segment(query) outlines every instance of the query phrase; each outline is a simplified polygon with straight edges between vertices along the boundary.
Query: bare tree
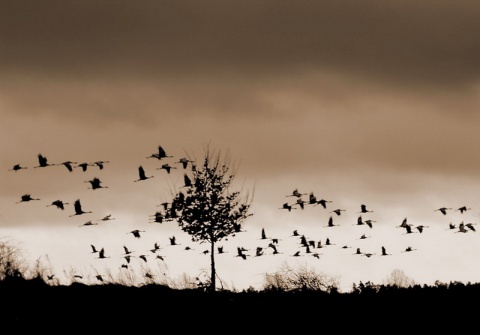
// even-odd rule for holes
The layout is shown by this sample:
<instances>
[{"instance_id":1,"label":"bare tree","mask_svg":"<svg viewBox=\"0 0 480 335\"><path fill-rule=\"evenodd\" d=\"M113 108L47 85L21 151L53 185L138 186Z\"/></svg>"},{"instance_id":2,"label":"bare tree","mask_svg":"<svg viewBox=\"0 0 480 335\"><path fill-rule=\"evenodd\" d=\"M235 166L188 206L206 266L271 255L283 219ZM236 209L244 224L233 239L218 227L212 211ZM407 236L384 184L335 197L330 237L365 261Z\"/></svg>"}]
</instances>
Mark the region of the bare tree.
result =
<instances>
[{"instance_id":1,"label":"bare tree","mask_svg":"<svg viewBox=\"0 0 480 335\"><path fill-rule=\"evenodd\" d=\"M415 285L415 281L411 278L406 275L402 270L398 269L394 269L390 275L384 280L385 284L400 287L410 287Z\"/></svg>"},{"instance_id":2,"label":"bare tree","mask_svg":"<svg viewBox=\"0 0 480 335\"><path fill-rule=\"evenodd\" d=\"M224 155L219 152L211 152L207 146L202 164L198 167L194 159L188 157L192 165L191 172L192 176L191 181L175 194L170 207L165 216L167 220L176 220L183 231L191 235L192 241L201 243L206 242L210 243L210 290L214 293L216 289L215 244L220 241L243 231L241 223L248 217L252 215L249 211L253 198L252 194L247 192L243 197L241 192L231 190L237 171L235 165L231 162L229 152Z\"/></svg>"}]
</instances>

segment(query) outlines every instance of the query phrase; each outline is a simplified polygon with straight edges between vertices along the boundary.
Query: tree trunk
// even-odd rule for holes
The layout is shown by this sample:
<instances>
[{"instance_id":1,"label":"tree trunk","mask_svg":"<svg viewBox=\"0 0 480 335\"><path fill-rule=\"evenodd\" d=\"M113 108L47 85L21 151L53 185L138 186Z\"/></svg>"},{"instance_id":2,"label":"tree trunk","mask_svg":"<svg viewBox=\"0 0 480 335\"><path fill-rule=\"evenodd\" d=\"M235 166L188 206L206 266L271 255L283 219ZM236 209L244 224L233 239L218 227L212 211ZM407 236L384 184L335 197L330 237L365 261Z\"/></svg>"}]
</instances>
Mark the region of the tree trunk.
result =
<instances>
[{"instance_id":1,"label":"tree trunk","mask_svg":"<svg viewBox=\"0 0 480 335\"><path fill-rule=\"evenodd\" d=\"M214 258L215 254L215 244L213 240L212 239L211 246L211 285L210 289L213 294L216 290L216 279L215 262Z\"/></svg>"}]
</instances>

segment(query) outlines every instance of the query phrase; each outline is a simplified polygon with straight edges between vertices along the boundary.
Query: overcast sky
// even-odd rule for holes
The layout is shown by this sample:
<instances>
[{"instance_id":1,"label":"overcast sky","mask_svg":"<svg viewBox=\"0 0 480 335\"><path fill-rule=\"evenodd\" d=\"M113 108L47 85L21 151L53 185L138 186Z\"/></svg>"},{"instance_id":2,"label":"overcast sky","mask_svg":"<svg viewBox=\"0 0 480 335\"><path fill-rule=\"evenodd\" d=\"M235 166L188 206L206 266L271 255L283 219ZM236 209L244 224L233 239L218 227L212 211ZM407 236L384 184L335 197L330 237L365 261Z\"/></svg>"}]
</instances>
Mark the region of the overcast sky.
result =
<instances>
[{"instance_id":1,"label":"overcast sky","mask_svg":"<svg viewBox=\"0 0 480 335\"><path fill-rule=\"evenodd\" d=\"M333 208L347 209L337 220L343 231L331 236L353 247L346 258L340 250L324 252L320 260L307 255L292 259L294 247L285 248L284 260L303 262L340 277L343 285L350 288L352 281L381 281L398 267L419 283L441 280L480 281L477 232L455 234L447 225L479 221L480 157L475 145L480 142L479 119L480 29L480 3L473 1L274 1L42 1L0 1L0 127L1 145L0 232L23 243L33 258L47 253L59 274L66 264L98 267L98 260L92 259L89 243L111 245L111 255L121 263L122 244L141 242L127 233L136 228L152 231L150 239L168 245L166 234L176 234L188 244L189 237L175 230L174 225L155 227L147 219L184 179L180 165L168 175L154 159L146 159L161 144L172 156L170 163L188 154L201 159L206 146L229 153L238 168L236 179L244 190L254 190L253 216L245 222L245 231L259 238L262 227L291 243L294 228L322 241L331 233L325 226ZM294 188L332 201L327 209L315 206L288 212L280 208ZM95 167L70 173L62 166L34 169L40 152L52 163L108 161L102 171ZM240 241L229 241L230 259L217 269L220 276L236 278L252 268L233 256ZM71 203L79 197L93 216L70 217L72 204L61 213L46 205L60 197ZM110 213L116 217L115 226L77 227L84 222ZM362 203L375 211L364 215L376 221L373 229L355 226ZM405 217L414 225L430 226L421 234L406 234L398 227ZM179 251L165 262L172 269L181 262L188 269L188 257ZM109 189L90 190L85 182L97 175ZM140 164L155 178L136 183ZM351 255L357 246L377 254L375 258ZM257 277L242 282L258 284L266 267L254 266ZM26 192L42 201L16 204ZM386 262L379 254L382 244L393 254ZM417 247L415 256L400 252L410 245ZM15 172L10 170L17 163L30 168ZM442 207L453 208L446 216L435 210ZM364 233L372 235L371 242L357 240ZM464 214L454 210L464 205L471 209ZM201 257L208 269L209 257ZM205 245L195 246L198 255Z\"/></svg>"}]
</instances>

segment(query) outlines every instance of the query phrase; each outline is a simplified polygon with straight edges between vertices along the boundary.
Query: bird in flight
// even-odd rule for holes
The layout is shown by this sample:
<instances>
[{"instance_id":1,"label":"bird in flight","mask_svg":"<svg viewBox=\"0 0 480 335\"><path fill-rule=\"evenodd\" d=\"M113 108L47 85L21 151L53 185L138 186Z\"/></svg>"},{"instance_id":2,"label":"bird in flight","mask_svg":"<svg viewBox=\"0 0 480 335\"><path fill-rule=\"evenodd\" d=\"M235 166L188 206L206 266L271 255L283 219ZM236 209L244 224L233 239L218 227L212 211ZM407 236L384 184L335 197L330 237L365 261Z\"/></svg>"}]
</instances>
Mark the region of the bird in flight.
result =
<instances>
[{"instance_id":1,"label":"bird in flight","mask_svg":"<svg viewBox=\"0 0 480 335\"><path fill-rule=\"evenodd\" d=\"M459 210L461 214L462 214L468 210L472 209L470 208L465 207L467 206L461 206L463 207L459 207L457 210L458 212Z\"/></svg>"},{"instance_id":2,"label":"bird in flight","mask_svg":"<svg viewBox=\"0 0 480 335\"><path fill-rule=\"evenodd\" d=\"M60 164L63 165L67 168L69 172L72 172L73 171L73 167L72 164L78 164L77 162L67 161L64 162Z\"/></svg>"},{"instance_id":3,"label":"bird in flight","mask_svg":"<svg viewBox=\"0 0 480 335\"><path fill-rule=\"evenodd\" d=\"M338 216L340 216L342 211L346 211L343 209L336 209L330 212L333 213L334 213Z\"/></svg>"},{"instance_id":4,"label":"bird in flight","mask_svg":"<svg viewBox=\"0 0 480 335\"><path fill-rule=\"evenodd\" d=\"M327 203L331 203L332 201L327 200L323 199L321 199L317 201L316 204L316 205L320 204L325 210L327 206Z\"/></svg>"},{"instance_id":5,"label":"bird in flight","mask_svg":"<svg viewBox=\"0 0 480 335\"><path fill-rule=\"evenodd\" d=\"M373 211L367 209L366 206L367 205L361 204L361 208L360 213L364 213L373 212Z\"/></svg>"},{"instance_id":6,"label":"bird in flight","mask_svg":"<svg viewBox=\"0 0 480 335\"><path fill-rule=\"evenodd\" d=\"M176 169L176 167L174 167L170 166L167 162L166 164L164 164L159 168L157 168L157 170L161 170L162 169L166 170L169 175L171 170L172 169Z\"/></svg>"},{"instance_id":7,"label":"bird in flight","mask_svg":"<svg viewBox=\"0 0 480 335\"><path fill-rule=\"evenodd\" d=\"M24 202L27 202L35 200L41 200L38 198L32 198L30 194L25 194L21 196L21 200L16 203Z\"/></svg>"},{"instance_id":8,"label":"bird in flight","mask_svg":"<svg viewBox=\"0 0 480 335\"><path fill-rule=\"evenodd\" d=\"M293 209L297 209L295 208L290 204L286 203L284 203L280 209L288 209L286 210L291 211Z\"/></svg>"},{"instance_id":9,"label":"bird in flight","mask_svg":"<svg viewBox=\"0 0 480 335\"><path fill-rule=\"evenodd\" d=\"M75 214L69 216L74 216L81 215L89 213L92 213L92 211L84 211L82 208L81 202L78 198L74 203Z\"/></svg>"},{"instance_id":10,"label":"bird in flight","mask_svg":"<svg viewBox=\"0 0 480 335\"><path fill-rule=\"evenodd\" d=\"M192 162L192 161L184 157L182 158L180 158L179 161L178 161L174 163L182 164L184 170L185 169L186 169L188 165L188 163Z\"/></svg>"},{"instance_id":11,"label":"bird in flight","mask_svg":"<svg viewBox=\"0 0 480 335\"><path fill-rule=\"evenodd\" d=\"M306 195L306 193L301 193L297 190L299 189L294 189L292 192L292 194L286 196L294 196L298 198L302 197L302 195Z\"/></svg>"},{"instance_id":12,"label":"bird in flight","mask_svg":"<svg viewBox=\"0 0 480 335\"><path fill-rule=\"evenodd\" d=\"M34 168L45 167L49 166L53 166L57 164L49 164L47 158L41 154L38 154L38 158L39 164L38 166L34 166Z\"/></svg>"},{"instance_id":13,"label":"bird in flight","mask_svg":"<svg viewBox=\"0 0 480 335\"><path fill-rule=\"evenodd\" d=\"M434 210L435 211L439 211L444 215L448 214L447 213L447 210L449 210L453 208L442 207Z\"/></svg>"},{"instance_id":14,"label":"bird in flight","mask_svg":"<svg viewBox=\"0 0 480 335\"><path fill-rule=\"evenodd\" d=\"M64 210L64 205L66 204L70 204L65 202L64 202L61 200L56 200L51 203L52 204L47 205L47 207L51 206L55 206L60 209L63 210Z\"/></svg>"},{"instance_id":15,"label":"bird in flight","mask_svg":"<svg viewBox=\"0 0 480 335\"><path fill-rule=\"evenodd\" d=\"M157 153L153 153L149 156L146 158L155 158L159 160L165 158L174 157L172 156L167 155L165 150L164 150L162 146L158 146L158 151Z\"/></svg>"},{"instance_id":16,"label":"bird in flight","mask_svg":"<svg viewBox=\"0 0 480 335\"><path fill-rule=\"evenodd\" d=\"M94 164L83 162L85 163L81 163L74 167L77 168L82 168L82 171L85 172L87 171L89 165L90 166L94 166Z\"/></svg>"},{"instance_id":17,"label":"bird in flight","mask_svg":"<svg viewBox=\"0 0 480 335\"><path fill-rule=\"evenodd\" d=\"M97 257L101 259L108 258L110 257L105 256L105 251L103 247L99 252L99 257Z\"/></svg>"},{"instance_id":18,"label":"bird in flight","mask_svg":"<svg viewBox=\"0 0 480 335\"><path fill-rule=\"evenodd\" d=\"M153 178L155 176L146 176L144 168L141 166L139 166L138 169L139 179L135 180L135 182L136 182L149 179L149 178Z\"/></svg>"},{"instance_id":19,"label":"bird in flight","mask_svg":"<svg viewBox=\"0 0 480 335\"><path fill-rule=\"evenodd\" d=\"M108 186L105 186L101 185L102 181L99 178L95 177L92 179L84 182L89 182L91 185L91 189L95 190L101 188L108 188Z\"/></svg>"},{"instance_id":20,"label":"bird in flight","mask_svg":"<svg viewBox=\"0 0 480 335\"><path fill-rule=\"evenodd\" d=\"M97 161L92 164L98 166L101 171L104 168L104 164L109 163L109 161Z\"/></svg>"},{"instance_id":21,"label":"bird in flight","mask_svg":"<svg viewBox=\"0 0 480 335\"><path fill-rule=\"evenodd\" d=\"M90 220L88 221L78 227L87 226L98 225L98 223L94 223Z\"/></svg>"},{"instance_id":22,"label":"bird in flight","mask_svg":"<svg viewBox=\"0 0 480 335\"><path fill-rule=\"evenodd\" d=\"M27 169L27 167L24 167L19 164L15 164L11 169L8 170L11 171L15 171L15 172L20 170L23 169Z\"/></svg>"},{"instance_id":23,"label":"bird in flight","mask_svg":"<svg viewBox=\"0 0 480 335\"><path fill-rule=\"evenodd\" d=\"M98 251L94 245L91 245L92 251L92 253L97 253Z\"/></svg>"},{"instance_id":24,"label":"bird in flight","mask_svg":"<svg viewBox=\"0 0 480 335\"><path fill-rule=\"evenodd\" d=\"M141 237L140 232L145 232L143 231L137 230L133 230L130 232L128 233L132 233L134 237L139 238Z\"/></svg>"},{"instance_id":25,"label":"bird in flight","mask_svg":"<svg viewBox=\"0 0 480 335\"><path fill-rule=\"evenodd\" d=\"M476 231L475 227L473 226L477 223L467 223L464 225L472 231Z\"/></svg>"}]
</instances>

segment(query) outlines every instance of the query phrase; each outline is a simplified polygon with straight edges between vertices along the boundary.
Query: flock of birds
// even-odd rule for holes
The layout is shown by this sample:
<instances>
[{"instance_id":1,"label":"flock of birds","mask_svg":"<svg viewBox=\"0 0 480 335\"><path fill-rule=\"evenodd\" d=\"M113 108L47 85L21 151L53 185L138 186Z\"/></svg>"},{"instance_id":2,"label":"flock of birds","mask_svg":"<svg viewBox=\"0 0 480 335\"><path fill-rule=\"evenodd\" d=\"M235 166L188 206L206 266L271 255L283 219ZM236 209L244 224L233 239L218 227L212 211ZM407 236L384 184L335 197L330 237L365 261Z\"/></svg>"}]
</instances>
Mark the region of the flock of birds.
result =
<instances>
[{"instance_id":1,"label":"flock of birds","mask_svg":"<svg viewBox=\"0 0 480 335\"><path fill-rule=\"evenodd\" d=\"M307 193L301 193L297 188L285 196L294 200L284 202L280 209L290 212L297 210L303 211L310 206L319 206L330 213L328 220L327 227L337 227L342 224L334 222L336 218L342 216L348 210L341 208L330 208L334 201L323 199L318 199L313 192ZM279 242L280 238L269 238L262 227L260 240L268 242L252 249L241 246L236 247L235 257L246 260L251 257L282 254ZM323 241L308 238L295 229L291 236L298 239L298 248L289 255L293 257L308 255L320 259L320 249L334 244L327 238ZM109 161L80 162L66 161L59 163L49 163L44 155L38 154L38 165L32 167L35 169L56 166L64 166L70 173L79 168L85 173L89 167L94 167L103 170ZM149 257L154 254L156 260L165 261L165 256L160 254L161 246L155 242L153 247L138 255L124 244L123 248L124 252L116 256L123 258L125 262L121 264L121 269L129 269L132 259L137 258L146 264ZM172 163L163 163L156 170L165 170L168 175L175 169L183 169L184 181L184 187L192 187L192 180L187 172L189 165L192 172L196 169L195 162L184 157ZM174 220L177 216L174 204L179 199L173 199L172 202L163 202L157 206L161 207L150 217L150 222L161 223ZM374 228L376 221L371 219L365 219L366 214L375 213L364 204L360 204L355 226L367 226L370 230ZM475 223L460 221L457 225L450 222L447 229L460 233L475 232ZM409 224L406 217L398 227L404 229L405 234L418 233L422 234L428 226ZM158 146L157 151L146 157L146 159L155 159L160 161L174 157L166 153L162 146ZM112 258L103 247L99 248L91 243L91 253L97 255L96 259L103 259ZM76 199L73 204L74 212L69 216L79 216L93 212L83 209L80 199ZM86 181L92 190L107 188L97 176ZM141 164L138 168L138 177L131 182L140 182L156 177L152 175L147 175ZM110 213L97 221L90 220L79 226L89 226L96 225L100 222L115 220ZM65 210L70 203L57 199L46 205L56 207L61 210ZM22 194L18 203L36 201L41 199L28 194ZM369 257L377 254L374 252L363 252L359 246L353 254ZM125 233L130 234L138 240L145 231L135 229ZM442 207L433 210L439 212L444 216L454 209L450 207ZM17 172L29 168L20 164L15 164L9 171ZM462 214L472 209L465 205L454 210ZM217 254L224 254L229 252L221 245L216 248ZM379 255L384 256L392 255L382 245ZM175 236L169 237L171 246L178 246ZM408 246L401 252L411 252L418 249ZM147 271L144 276L152 280L152 274ZM359 237L360 240L370 237L364 234ZM211 252L207 249L200 253L207 255ZM194 250L191 246L185 246L184 250ZM349 245L342 245L343 250L352 247ZM99 273L97 279L103 282L103 278ZM75 275L76 278L82 278L82 275ZM52 274L48 279L54 279ZM253 250L253 254L248 253Z\"/></svg>"},{"instance_id":2,"label":"flock of birds","mask_svg":"<svg viewBox=\"0 0 480 335\"><path fill-rule=\"evenodd\" d=\"M93 167L103 170L110 161L106 160L102 160L91 162L77 162L68 160L60 163L50 163L44 154L38 154L38 165L31 167L32 169L47 168L55 166L64 166L69 172L73 172L77 168L84 172ZM169 174L173 170L181 167L184 171L184 177L185 187L192 186L191 178L187 173L187 167L190 166L193 172L196 168L193 160L183 157L177 161L163 163L156 170L164 170ZM156 210L154 214L149 216L153 219L149 221L161 223L166 221L170 221L177 217L175 211L175 207L170 205L177 199L173 199L172 203L163 202L159 205L164 210ZM123 246L125 253L120 255L126 262L120 266L123 269L128 269L132 259L135 257L147 263L147 253L134 256L132 251L127 246ZM70 217L93 213L93 211L83 209L82 204L80 199L76 199L73 203L73 212ZM168 155L162 146L158 146L157 151L146 157L146 159L150 159L163 160L174 156ZM100 178L95 177L84 182L91 186L87 188L94 190L110 188L104 185ZM79 226L81 227L97 225L101 222L109 221L117 219L109 214L98 220L89 220ZM138 169L138 177L131 182L138 182L145 181L154 177L154 175L147 175L143 166L139 164ZM97 254L99 259L111 258L103 247L101 249L91 244L92 253ZM53 206L63 211L70 203L60 199L56 199L46 205ZM42 200L41 198L32 196L29 192L20 196L20 200L16 204ZM154 247L148 250L150 253L156 253L156 259L164 261L164 257L156 252L161 250L159 244L155 242ZM16 164L8 170L16 173L22 170L30 169L30 167L21 164ZM126 233L138 239L141 237L144 230L134 229ZM170 245L178 245L174 235L170 238ZM102 275L96 275L97 279L103 281ZM82 278L82 275L75 275L75 278ZM145 277L151 277L148 271ZM53 274L47 279L54 279ZM172 164L179 164L179 167Z\"/></svg>"}]
</instances>

